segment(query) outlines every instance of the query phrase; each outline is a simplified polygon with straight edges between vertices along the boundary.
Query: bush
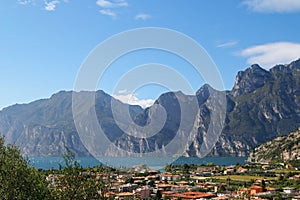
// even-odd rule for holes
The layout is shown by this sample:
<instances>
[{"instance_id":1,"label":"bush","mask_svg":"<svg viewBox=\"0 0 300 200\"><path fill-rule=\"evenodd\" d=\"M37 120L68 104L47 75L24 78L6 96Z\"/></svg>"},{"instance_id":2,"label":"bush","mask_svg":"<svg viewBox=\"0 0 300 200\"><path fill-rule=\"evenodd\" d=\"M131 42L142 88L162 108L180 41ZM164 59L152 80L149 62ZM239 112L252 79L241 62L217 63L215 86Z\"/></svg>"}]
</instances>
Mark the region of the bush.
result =
<instances>
[{"instance_id":1,"label":"bush","mask_svg":"<svg viewBox=\"0 0 300 200\"><path fill-rule=\"evenodd\" d=\"M47 187L47 183L44 176L40 173L34 168L30 166L27 158L23 158L19 150L16 146L12 145L4 145L4 138L0 136L0 185L1 183L0 191L0 195L1 199L9 200L14 199L20 199L24 200L31 199L49 199L49 191Z\"/></svg>"}]
</instances>

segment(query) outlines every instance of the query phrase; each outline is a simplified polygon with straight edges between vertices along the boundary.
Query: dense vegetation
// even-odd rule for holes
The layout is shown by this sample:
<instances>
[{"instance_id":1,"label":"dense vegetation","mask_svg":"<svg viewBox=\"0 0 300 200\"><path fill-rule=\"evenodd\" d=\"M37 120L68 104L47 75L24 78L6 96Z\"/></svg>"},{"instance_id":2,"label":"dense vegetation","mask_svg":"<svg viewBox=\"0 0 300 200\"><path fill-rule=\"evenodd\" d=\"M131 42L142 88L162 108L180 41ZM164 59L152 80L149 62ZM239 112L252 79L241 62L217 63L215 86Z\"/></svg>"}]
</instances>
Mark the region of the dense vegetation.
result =
<instances>
[{"instance_id":1,"label":"dense vegetation","mask_svg":"<svg viewBox=\"0 0 300 200\"><path fill-rule=\"evenodd\" d=\"M14 199L21 200L40 200L44 199L48 200L59 200L104 199L104 195L106 192L106 186L101 178L102 177L96 178L94 174L88 173L84 173L86 170L80 167L79 163L75 160L75 154L69 150L67 154L64 155L65 164L60 166L60 170L52 171L54 170L45 170L47 171L38 170L31 166L27 158L23 158L18 148L13 145L4 145L4 139L2 136L0 139L0 198L4 200L10 200ZM59 175L59 179L46 180L46 176L54 172ZM101 172L104 168L100 167L96 170Z\"/></svg>"},{"instance_id":2,"label":"dense vegetation","mask_svg":"<svg viewBox=\"0 0 300 200\"><path fill-rule=\"evenodd\" d=\"M268 161L277 162L283 162L293 160L299 160L300 156L300 127L296 130L285 136L281 136L262 144L257 147L251 152L249 156L248 161L253 162L264 162Z\"/></svg>"},{"instance_id":3,"label":"dense vegetation","mask_svg":"<svg viewBox=\"0 0 300 200\"><path fill-rule=\"evenodd\" d=\"M4 138L0 137L0 141L0 195L1 199L9 200L14 199L48 199L50 192L47 187L48 183L47 183L43 174L39 172L34 168L29 165L28 159L22 157L19 149L13 145L4 146Z\"/></svg>"}]
</instances>

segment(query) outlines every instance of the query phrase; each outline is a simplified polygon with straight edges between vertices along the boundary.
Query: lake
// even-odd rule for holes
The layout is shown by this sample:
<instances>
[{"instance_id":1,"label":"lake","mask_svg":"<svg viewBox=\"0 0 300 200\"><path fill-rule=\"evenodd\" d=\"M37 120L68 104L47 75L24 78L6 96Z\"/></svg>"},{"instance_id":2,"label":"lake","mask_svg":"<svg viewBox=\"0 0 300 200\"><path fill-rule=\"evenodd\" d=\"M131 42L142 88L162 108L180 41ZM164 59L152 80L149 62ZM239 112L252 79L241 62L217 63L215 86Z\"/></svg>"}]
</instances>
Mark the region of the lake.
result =
<instances>
[{"instance_id":1,"label":"lake","mask_svg":"<svg viewBox=\"0 0 300 200\"><path fill-rule=\"evenodd\" d=\"M86 167L100 166L100 161L105 165L109 165L115 167L130 167L143 164L147 164L149 166L153 169L163 169L166 163L171 163L173 158L167 159L169 158L139 158L135 157L129 158L128 157L124 158L101 158L98 160L92 157L78 157L77 160L81 166ZM206 164L212 162L217 165L234 165L238 163L243 164L246 162L246 157L208 157L202 158L192 157L188 158L184 157L180 157L172 163L175 165L190 164ZM36 168L45 169L49 169L51 168L58 169L60 164L63 165L64 161L62 157L29 157L30 164Z\"/></svg>"}]
</instances>

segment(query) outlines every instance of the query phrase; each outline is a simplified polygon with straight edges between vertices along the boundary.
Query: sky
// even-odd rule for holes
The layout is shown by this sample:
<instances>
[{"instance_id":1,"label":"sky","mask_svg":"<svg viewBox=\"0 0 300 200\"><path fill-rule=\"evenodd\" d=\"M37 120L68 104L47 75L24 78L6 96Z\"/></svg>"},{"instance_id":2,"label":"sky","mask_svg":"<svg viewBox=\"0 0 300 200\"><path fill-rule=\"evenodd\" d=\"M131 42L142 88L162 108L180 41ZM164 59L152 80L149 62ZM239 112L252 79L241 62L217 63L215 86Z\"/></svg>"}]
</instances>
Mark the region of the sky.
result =
<instances>
[{"instance_id":1,"label":"sky","mask_svg":"<svg viewBox=\"0 0 300 200\"><path fill-rule=\"evenodd\" d=\"M216 0L5 0L0 2L0 82L1 88L0 109L18 103L26 103L43 98L48 98L53 94L62 90L73 90L78 74L83 63L97 46L116 34L133 29L149 27L165 28L179 32L191 38L204 48L216 65L224 84L224 89L228 90L232 88L238 71L243 70L256 63L267 70L276 64L286 64L300 57L300 31L299 27L300 13L300 0L228 0L224 1ZM157 50L145 49L124 55L113 63L100 79L96 89L101 89L117 98L132 104L138 104L144 107L151 105L156 98L162 93L170 90L170 88L157 84L146 85L130 92L127 87L115 92L115 88L119 80L131 70L146 63L157 63L174 69L187 80L195 93L205 83L205 79L195 73L191 64L171 53ZM158 72L164 78L167 74L162 75Z\"/></svg>"}]
</instances>

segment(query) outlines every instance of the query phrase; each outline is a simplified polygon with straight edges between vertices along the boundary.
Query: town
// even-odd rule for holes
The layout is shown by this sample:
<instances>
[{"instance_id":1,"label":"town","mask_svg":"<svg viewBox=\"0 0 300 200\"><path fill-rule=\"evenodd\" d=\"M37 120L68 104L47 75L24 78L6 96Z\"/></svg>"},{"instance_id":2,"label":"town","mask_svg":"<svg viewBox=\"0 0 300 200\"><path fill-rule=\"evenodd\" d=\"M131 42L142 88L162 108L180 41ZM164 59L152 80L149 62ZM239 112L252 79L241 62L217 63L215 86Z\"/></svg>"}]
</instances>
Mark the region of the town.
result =
<instances>
[{"instance_id":1,"label":"town","mask_svg":"<svg viewBox=\"0 0 300 200\"><path fill-rule=\"evenodd\" d=\"M102 166L90 168L78 168L80 171L76 180L77 183L81 181L86 182L95 180L95 184L99 184L98 191L98 195L105 199L300 199L300 195L299 191L300 185L300 171L298 167L300 163L295 161L288 163L256 163L238 164L230 166L217 166L212 163L208 163L205 165L185 164L180 166L166 165L164 169L160 170L154 170L150 169L145 165L136 166L131 168L124 168L116 169ZM66 191L70 194L68 186L63 184L61 180L65 178L66 174L61 170L46 170L49 187ZM79 185L85 184L81 182Z\"/></svg>"}]
</instances>

